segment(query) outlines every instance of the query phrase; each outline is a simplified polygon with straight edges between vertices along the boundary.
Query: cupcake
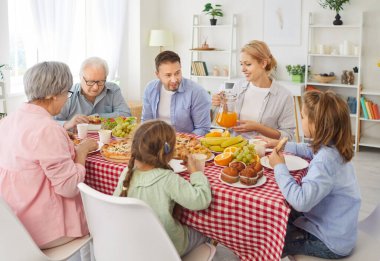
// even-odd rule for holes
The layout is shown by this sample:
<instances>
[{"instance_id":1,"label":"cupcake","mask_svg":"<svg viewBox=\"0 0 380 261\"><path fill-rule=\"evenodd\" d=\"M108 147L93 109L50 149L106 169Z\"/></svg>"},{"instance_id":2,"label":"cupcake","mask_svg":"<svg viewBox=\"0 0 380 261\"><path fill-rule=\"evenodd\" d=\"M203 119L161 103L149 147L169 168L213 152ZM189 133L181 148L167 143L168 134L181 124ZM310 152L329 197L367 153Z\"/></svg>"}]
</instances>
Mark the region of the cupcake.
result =
<instances>
[{"instance_id":1,"label":"cupcake","mask_svg":"<svg viewBox=\"0 0 380 261\"><path fill-rule=\"evenodd\" d=\"M243 162L235 161L236 162L231 162L229 165L229 166L237 169L239 173L240 172L244 169L247 167L246 166Z\"/></svg>"},{"instance_id":2,"label":"cupcake","mask_svg":"<svg viewBox=\"0 0 380 261\"><path fill-rule=\"evenodd\" d=\"M250 168L247 167L247 168L240 172L240 182L245 185L254 185L256 184L259 177L257 173L254 169Z\"/></svg>"},{"instance_id":3,"label":"cupcake","mask_svg":"<svg viewBox=\"0 0 380 261\"><path fill-rule=\"evenodd\" d=\"M239 179L239 173L237 169L235 168L230 167L226 167L221 170L221 179L226 182L229 183L236 183Z\"/></svg>"}]
</instances>

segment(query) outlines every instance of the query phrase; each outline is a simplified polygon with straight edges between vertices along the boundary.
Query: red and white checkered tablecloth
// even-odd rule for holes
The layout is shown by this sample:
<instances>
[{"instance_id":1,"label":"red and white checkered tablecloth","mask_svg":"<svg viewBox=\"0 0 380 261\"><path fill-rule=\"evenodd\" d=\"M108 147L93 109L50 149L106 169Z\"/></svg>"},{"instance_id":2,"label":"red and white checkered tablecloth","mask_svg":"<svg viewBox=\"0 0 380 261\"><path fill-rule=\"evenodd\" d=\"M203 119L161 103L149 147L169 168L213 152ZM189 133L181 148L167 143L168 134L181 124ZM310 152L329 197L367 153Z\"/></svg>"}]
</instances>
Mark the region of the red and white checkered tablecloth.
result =
<instances>
[{"instance_id":1,"label":"red and white checkered tablecloth","mask_svg":"<svg viewBox=\"0 0 380 261\"><path fill-rule=\"evenodd\" d=\"M264 174L267 178L266 184L258 187L244 189L231 187L222 183L219 179L221 168L210 163L206 168L205 173L210 182L212 190L212 202L208 210L198 211L185 210L181 221L233 250L243 260L261 260L265 261L280 260L284 241L288 217L290 210L275 181L273 170L264 168ZM87 172L85 181L88 185L105 194L112 194L116 186L120 174L127 164L110 162L106 160L97 152L89 155L86 162L86 168ZM291 172L298 182L307 173L307 169ZM189 173L184 172L179 174L188 179Z\"/></svg>"}]
</instances>

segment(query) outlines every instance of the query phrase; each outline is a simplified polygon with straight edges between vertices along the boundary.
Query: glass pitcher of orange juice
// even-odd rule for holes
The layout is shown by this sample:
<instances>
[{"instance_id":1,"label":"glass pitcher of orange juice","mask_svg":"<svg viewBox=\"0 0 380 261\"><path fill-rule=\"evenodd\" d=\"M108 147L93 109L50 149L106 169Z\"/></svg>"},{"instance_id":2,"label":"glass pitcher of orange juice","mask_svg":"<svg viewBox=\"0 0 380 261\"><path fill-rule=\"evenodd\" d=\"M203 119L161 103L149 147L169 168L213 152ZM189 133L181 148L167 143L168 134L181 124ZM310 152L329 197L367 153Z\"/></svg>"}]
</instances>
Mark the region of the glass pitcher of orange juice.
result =
<instances>
[{"instance_id":1,"label":"glass pitcher of orange juice","mask_svg":"<svg viewBox=\"0 0 380 261\"><path fill-rule=\"evenodd\" d=\"M237 118L238 118L236 110L236 94L228 93L222 93L221 96L221 102L220 106L219 111L216 116L216 123L223 127L230 128L237 125Z\"/></svg>"}]
</instances>

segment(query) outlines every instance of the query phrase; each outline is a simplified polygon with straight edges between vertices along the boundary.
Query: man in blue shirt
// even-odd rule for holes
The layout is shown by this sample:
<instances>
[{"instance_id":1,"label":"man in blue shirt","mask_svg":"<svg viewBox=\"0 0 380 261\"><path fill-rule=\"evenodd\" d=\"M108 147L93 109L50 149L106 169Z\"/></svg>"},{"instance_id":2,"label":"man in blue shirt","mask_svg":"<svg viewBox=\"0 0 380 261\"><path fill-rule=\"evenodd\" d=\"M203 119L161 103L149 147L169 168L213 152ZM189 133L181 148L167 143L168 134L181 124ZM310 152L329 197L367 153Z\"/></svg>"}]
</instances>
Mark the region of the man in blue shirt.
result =
<instances>
[{"instance_id":1,"label":"man in blue shirt","mask_svg":"<svg viewBox=\"0 0 380 261\"><path fill-rule=\"evenodd\" d=\"M177 54L171 51L163 51L155 58L156 70L156 75L158 79L149 82L145 90L143 101L142 121L153 119L159 119L165 121L173 126L179 132L193 133L199 135L203 135L208 132L211 124L210 114L211 104L211 98L204 88L189 79L183 78L182 76L180 58Z\"/></svg>"},{"instance_id":2,"label":"man in blue shirt","mask_svg":"<svg viewBox=\"0 0 380 261\"><path fill-rule=\"evenodd\" d=\"M131 116L130 110L121 93L119 86L114 83L108 82L106 80L108 73L108 66L105 60L97 57L92 57L85 60L82 64L80 72L80 76L81 82L74 85L69 93L72 94L60 112L55 118L56 120L61 121L65 129L70 129L81 123L88 123L89 121L87 115L91 115L95 114L107 118L121 116Z\"/></svg>"}]
</instances>

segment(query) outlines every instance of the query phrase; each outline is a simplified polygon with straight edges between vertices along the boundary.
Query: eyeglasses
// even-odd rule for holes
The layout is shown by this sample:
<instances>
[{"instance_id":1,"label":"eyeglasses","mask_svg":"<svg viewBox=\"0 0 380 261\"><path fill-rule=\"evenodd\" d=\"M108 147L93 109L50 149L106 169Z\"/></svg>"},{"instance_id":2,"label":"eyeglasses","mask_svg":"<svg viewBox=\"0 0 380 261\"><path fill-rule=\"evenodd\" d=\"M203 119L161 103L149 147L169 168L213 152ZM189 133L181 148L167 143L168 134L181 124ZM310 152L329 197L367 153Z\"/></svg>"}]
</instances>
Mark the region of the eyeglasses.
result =
<instances>
[{"instance_id":1,"label":"eyeglasses","mask_svg":"<svg viewBox=\"0 0 380 261\"><path fill-rule=\"evenodd\" d=\"M92 81L90 81L86 80L84 76L83 77L83 78L86 83L86 85L90 86L94 86L96 84L100 87L105 85L106 80Z\"/></svg>"},{"instance_id":2,"label":"eyeglasses","mask_svg":"<svg viewBox=\"0 0 380 261\"><path fill-rule=\"evenodd\" d=\"M73 92L74 91L68 91L67 96L67 98L70 98L72 96Z\"/></svg>"}]
</instances>

